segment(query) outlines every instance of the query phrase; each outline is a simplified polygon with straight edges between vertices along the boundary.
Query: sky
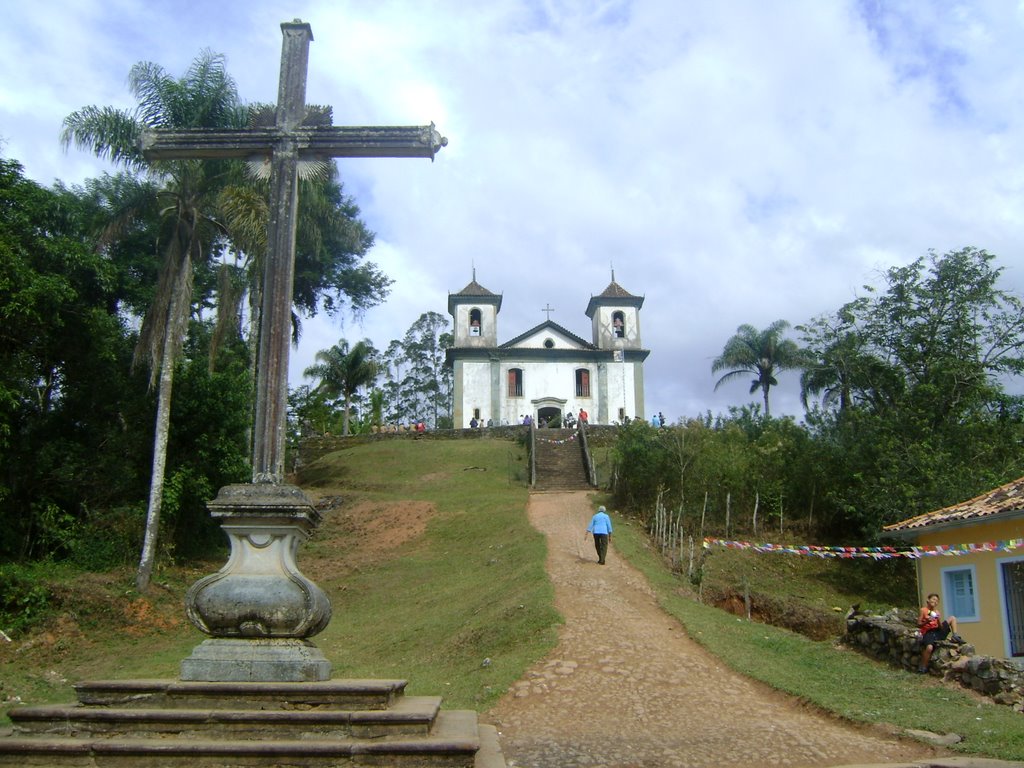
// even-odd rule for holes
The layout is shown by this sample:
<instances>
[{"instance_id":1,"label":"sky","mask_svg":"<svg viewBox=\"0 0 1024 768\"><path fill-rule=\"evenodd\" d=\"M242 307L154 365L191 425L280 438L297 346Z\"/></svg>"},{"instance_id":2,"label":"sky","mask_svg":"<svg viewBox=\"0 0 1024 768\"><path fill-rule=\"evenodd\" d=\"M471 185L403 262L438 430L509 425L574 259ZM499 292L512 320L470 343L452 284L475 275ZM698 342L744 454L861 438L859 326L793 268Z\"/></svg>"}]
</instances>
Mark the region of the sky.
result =
<instances>
[{"instance_id":1,"label":"sky","mask_svg":"<svg viewBox=\"0 0 1024 768\"><path fill-rule=\"evenodd\" d=\"M382 350L427 311L446 313L447 297L475 279L504 298L498 320L499 343L516 337L547 318L589 340L586 303L614 280L645 301L639 317L643 346L651 351L645 366L646 411L675 419L755 401L744 379L716 389L711 363L741 323L763 328L779 318L796 325L835 311L870 285L882 286L885 269L971 245L996 254L1007 288L1024 295L1024 3L874 0L729 0L713 3L672 0L434 0L217 0L45 0L35 3L0 0L0 155L22 162L27 176L42 184L77 184L116 168L58 142L63 118L83 105L134 107L125 79L134 63L151 60L178 77L205 48L223 55L245 103L276 101L283 22L299 18L313 26L306 102L332 105L337 125L424 125L433 121L450 143L434 159L342 159L341 178L377 241L368 257L395 281L388 300L361 318L310 318L290 361L293 386L321 348L367 337ZM800 415L798 376L787 373L772 392L772 413Z\"/></svg>"}]
</instances>

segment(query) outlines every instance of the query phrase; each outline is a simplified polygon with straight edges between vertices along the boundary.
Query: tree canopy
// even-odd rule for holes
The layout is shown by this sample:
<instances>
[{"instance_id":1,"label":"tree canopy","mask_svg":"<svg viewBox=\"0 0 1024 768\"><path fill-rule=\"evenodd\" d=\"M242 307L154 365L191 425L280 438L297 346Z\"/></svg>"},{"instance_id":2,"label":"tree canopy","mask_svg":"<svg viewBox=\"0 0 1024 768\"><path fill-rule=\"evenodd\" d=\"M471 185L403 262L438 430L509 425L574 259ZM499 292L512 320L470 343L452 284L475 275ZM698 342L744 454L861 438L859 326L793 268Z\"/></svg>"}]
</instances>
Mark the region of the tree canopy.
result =
<instances>
[{"instance_id":1,"label":"tree canopy","mask_svg":"<svg viewBox=\"0 0 1024 768\"><path fill-rule=\"evenodd\" d=\"M770 324L767 328L760 330L749 324L739 326L735 335L727 341L721 355L712 362L712 372L728 371L714 384L716 390L723 384L746 375L753 375L749 393L761 391L766 416L770 416L769 389L777 385L776 372L801 367L802 359L799 348L792 340L783 338L783 334L789 327L789 322L780 319Z\"/></svg>"}]
</instances>

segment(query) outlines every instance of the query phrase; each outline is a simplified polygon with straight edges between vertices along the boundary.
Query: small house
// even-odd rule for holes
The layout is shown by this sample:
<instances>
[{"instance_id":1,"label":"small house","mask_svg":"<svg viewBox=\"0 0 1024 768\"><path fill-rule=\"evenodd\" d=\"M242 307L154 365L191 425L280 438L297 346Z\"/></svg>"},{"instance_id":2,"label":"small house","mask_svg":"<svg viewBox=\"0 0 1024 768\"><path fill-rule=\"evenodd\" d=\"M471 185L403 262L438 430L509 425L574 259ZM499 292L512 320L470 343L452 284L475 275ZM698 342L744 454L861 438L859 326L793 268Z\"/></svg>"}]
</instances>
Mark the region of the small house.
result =
<instances>
[{"instance_id":1,"label":"small house","mask_svg":"<svg viewBox=\"0 0 1024 768\"><path fill-rule=\"evenodd\" d=\"M957 616L959 632L980 654L1001 658L1024 658L1024 477L972 499L887 526L883 530L888 535L910 541L915 548L920 604L930 592L940 595L940 609L944 616Z\"/></svg>"}]
</instances>

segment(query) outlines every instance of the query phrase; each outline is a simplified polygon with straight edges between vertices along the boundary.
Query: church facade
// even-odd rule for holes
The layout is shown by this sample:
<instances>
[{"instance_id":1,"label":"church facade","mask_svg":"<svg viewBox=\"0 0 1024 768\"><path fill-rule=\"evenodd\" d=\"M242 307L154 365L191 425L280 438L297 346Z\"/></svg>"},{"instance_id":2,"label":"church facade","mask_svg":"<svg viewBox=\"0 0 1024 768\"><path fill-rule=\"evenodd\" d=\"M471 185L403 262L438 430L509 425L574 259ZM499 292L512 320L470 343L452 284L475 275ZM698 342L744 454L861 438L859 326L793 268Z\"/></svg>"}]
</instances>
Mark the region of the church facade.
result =
<instances>
[{"instance_id":1,"label":"church facade","mask_svg":"<svg viewBox=\"0 0 1024 768\"><path fill-rule=\"evenodd\" d=\"M614 279L600 294L591 297L584 314L591 320L592 341L581 338L550 319L503 343L498 344L498 318L503 298L477 283L474 272L473 280L459 292L448 295L448 311L454 322L454 344L446 353L446 362L454 371L453 425L457 428L469 427L473 418L481 425L521 424L527 415L541 425L551 418L586 410L590 423L611 424L644 417L643 364L650 352L642 348L639 315L644 299L625 290Z\"/></svg>"}]
</instances>

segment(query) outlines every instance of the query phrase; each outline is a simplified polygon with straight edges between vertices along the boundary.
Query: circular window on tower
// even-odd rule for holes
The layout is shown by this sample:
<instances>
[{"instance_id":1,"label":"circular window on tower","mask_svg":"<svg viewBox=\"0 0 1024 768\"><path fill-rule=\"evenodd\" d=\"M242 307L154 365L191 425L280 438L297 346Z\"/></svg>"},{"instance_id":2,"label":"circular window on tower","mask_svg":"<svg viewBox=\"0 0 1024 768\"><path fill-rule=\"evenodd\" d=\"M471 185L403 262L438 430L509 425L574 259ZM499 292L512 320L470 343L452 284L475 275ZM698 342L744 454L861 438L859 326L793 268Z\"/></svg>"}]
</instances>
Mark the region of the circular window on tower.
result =
<instances>
[{"instance_id":1,"label":"circular window on tower","mask_svg":"<svg viewBox=\"0 0 1024 768\"><path fill-rule=\"evenodd\" d=\"M554 348L555 344L554 340L552 338L548 338L544 340L543 344L546 349L550 349Z\"/></svg>"}]
</instances>

